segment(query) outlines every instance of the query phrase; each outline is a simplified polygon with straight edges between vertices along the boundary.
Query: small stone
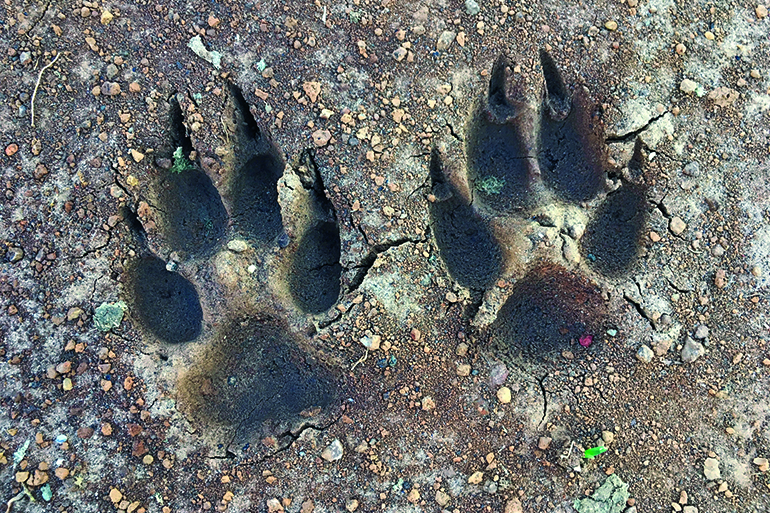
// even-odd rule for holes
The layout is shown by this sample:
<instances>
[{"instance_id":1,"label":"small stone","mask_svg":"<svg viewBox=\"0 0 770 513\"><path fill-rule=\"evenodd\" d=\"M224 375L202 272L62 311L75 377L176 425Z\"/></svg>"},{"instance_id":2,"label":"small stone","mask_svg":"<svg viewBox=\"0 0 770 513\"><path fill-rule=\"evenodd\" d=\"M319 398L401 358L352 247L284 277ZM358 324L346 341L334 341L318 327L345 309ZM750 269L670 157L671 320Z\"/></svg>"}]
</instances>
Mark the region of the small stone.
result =
<instances>
[{"instance_id":1,"label":"small stone","mask_svg":"<svg viewBox=\"0 0 770 513\"><path fill-rule=\"evenodd\" d=\"M538 441L538 448L542 450L546 450L549 448L552 441L552 438L548 437L540 437Z\"/></svg>"},{"instance_id":2,"label":"small stone","mask_svg":"<svg viewBox=\"0 0 770 513\"><path fill-rule=\"evenodd\" d=\"M683 169L683 174L694 177L698 177L700 174L700 168L698 162L693 161L687 164Z\"/></svg>"},{"instance_id":3,"label":"small stone","mask_svg":"<svg viewBox=\"0 0 770 513\"><path fill-rule=\"evenodd\" d=\"M658 242L661 240L661 236L656 232L655 231L651 231L649 235L650 239L654 242Z\"/></svg>"},{"instance_id":4,"label":"small stone","mask_svg":"<svg viewBox=\"0 0 770 513\"><path fill-rule=\"evenodd\" d=\"M406 48L402 47L398 47L393 53L393 57L396 61L400 62L401 61L406 57L408 52Z\"/></svg>"},{"instance_id":5,"label":"small stone","mask_svg":"<svg viewBox=\"0 0 770 513\"><path fill-rule=\"evenodd\" d=\"M435 499L436 501L439 506L443 507L447 506L450 502L451 498L450 497L446 492L439 490L436 492Z\"/></svg>"},{"instance_id":6,"label":"small stone","mask_svg":"<svg viewBox=\"0 0 770 513\"><path fill-rule=\"evenodd\" d=\"M277 498L273 498L266 501L266 505L269 513L279 513L284 511L284 508L281 502Z\"/></svg>"},{"instance_id":7,"label":"small stone","mask_svg":"<svg viewBox=\"0 0 770 513\"><path fill-rule=\"evenodd\" d=\"M681 235L685 230L687 226L685 222L679 217L675 215L670 221L669 228L673 234L677 235Z\"/></svg>"},{"instance_id":8,"label":"small stone","mask_svg":"<svg viewBox=\"0 0 770 513\"><path fill-rule=\"evenodd\" d=\"M249 249L249 245L245 240L239 239L233 239L228 242L227 247L230 251L237 253L243 253Z\"/></svg>"},{"instance_id":9,"label":"small stone","mask_svg":"<svg viewBox=\"0 0 770 513\"><path fill-rule=\"evenodd\" d=\"M762 268L759 266L753 266L751 270L751 274L755 277L761 277L762 275Z\"/></svg>"},{"instance_id":10,"label":"small stone","mask_svg":"<svg viewBox=\"0 0 770 513\"><path fill-rule=\"evenodd\" d=\"M477 1L475 0L466 0L465 3L465 7L467 14L473 16L477 15L480 11L480 7Z\"/></svg>"},{"instance_id":11,"label":"small stone","mask_svg":"<svg viewBox=\"0 0 770 513\"><path fill-rule=\"evenodd\" d=\"M709 93L708 98L713 101L718 107L726 107L731 105L739 98L740 94L738 91L722 86L720 86Z\"/></svg>"},{"instance_id":12,"label":"small stone","mask_svg":"<svg viewBox=\"0 0 770 513\"><path fill-rule=\"evenodd\" d=\"M459 300L457 296L454 292L450 291L448 292L447 292L445 296L446 300L450 303L455 303Z\"/></svg>"},{"instance_id":13,"label":"small stone","mask_svg":"<svg viewBox=\"0 0 770 513\"><path fill-rule=\"evenodd\" d=\"M469 347L465 342L462 342L457 346L456 351L456 355L462 357L466 356L468 351Z\"/></svg>"},{"instance_id":14,"label":"small stone","mask_svg":"<svg viewBox=\"0 0 770 513\"><path fill-rule=\"evenodd\" d=\"M602 438L605 443L605 446L610 444L614 441L615 437L615 435L612 431L604 430L606 431L602 431Z\"/></svg>"},{"instance_id":15,"label":"small stone","mask_svg":"<svg viewBox=\"0 0 770 513\"><path fill-rule=\"evenodd\" d=\"M103 25L107 25L109 23L114 19L114 15L108 10L104 10L101 15L100 20L100 21Z\"/></svg>"},{"instance_id":16,"label":"small stone","mask_svg":"<svg viewBox=\"0 0 770 513\"><path fill-rule=\"evenodd\" d=\"M408 495L407 496L407 500L411 503L415 504L420 500L420 496L419 492L416 488L412 488Z\"/></svg>"},{"instance_id":17,"label":"small stone","mask_svg":"<svg viewBox=\"0 0 770 513\"><path fill-rule=\"evenodd\" d=\"M715 35L713 32L709 31L706 31L704 35L707 40L713 40L715 39Z\"/></svg>"},{"instance_id":18,"label":"small stone","mask_svg":"<svg viewBox=\"0 0 770 513\"><path fill-rule=\"evenodd\" d=\"M523 507L519 499L513 498L507 502L505 508L504 513L523 513Z\"/></svg>"},{"instance_id":19,"label":"small stone","mask_svg":"<svg viewBox=\"0 0 770 513\"><path fill-rule=\"evenodd\" d=\"M606 29L610 31L614 31L617 30L618 26L617 22L613 21L614 20L609 20L604 25Z\"/></svg>"},{"instance_id":20,"label":"small stone","mask_svg":"<svg viewBox=\"0 0 770 513\"><path fill-rule=\"evenodd\" d=\"M760 471L763 472L767 472L770 467L770 463L767 458L761 457L757 457L753 459L753 463L758 466Z\"/></svg>"},{"instance_id":21,"label":"small stone","mask_svg":"<svg viewBox=\"0 0 770 513\"><path fill-rule=\"evenodd\" d=\"M694 334L694 338L699 339L704 339L708 337L709 333L709 329L706 325L702 324L699 324L696 328Z\"/></svg>"},{"instance_id":22,"label":"small stone","mask_svg":"<svg viewBox=\"0 0 770 513\"><path fill-rule=\"evenodd\" d=\"M115 96L121 94L121 88L119 84L115 82L111 82L105 81L101 86L101 93L110 96Z\"/></svg>"},{"instance_id":23,"label":"small stone","mask_svg":"<svg viewBox=\"0 0 770 513\"><path fill-rule=\"evenodd\" d=\"M681 352L681 357L684 363L692 363L705 354L705 348L701 343L697 342L688 336L686 339L684 346Z\"/></svg>"},{"instance_id":24,"label":"small stone","mask_svg":"<svg viewBox=\"0 0 770 513\"><path fill-rule=\"evenodd\" d=\"M698 513L698 508L694 506L690 505L689 506L685 506L683 509L683 513Z\"/></svg>"},{"instance_id":25,"label":"small stone","mask_svg":"<svg viewBox=\"0 0 770 513\"><path fill-rule=\"evenodd\" d=\"M109 493L110 500L115 504L119 503L123 497L123 494L116 488L112 488Z\"/></svg>"},{"instance_id":26,"label":"small stone","mask_svg":"<svg viewBox=\"0 0 770 513\"><path fill-rule=\"evenodd\" d=\"M326 145L330 141L332 136L330 131L325 129L319 129L312 133L313 143L318 147L322 147Z\"/></svg>"},{"instance_id":27,"label":"small stone","mask_svg":"<svg viewBox=\"0 0 770 513\"><path fill-rule=\"evenodd\" d=\"M433 399L429 396L426 396L422 398L421 403L421 409L424 411L429 411L434 409L435 407L435 403Z\"/></svg>"},{"instance_id":28,"label":"small stone","mask_svg":"<svg viewBox=\"0 0 770 513\"><path fill-rule=\"evenodd\" d=\"M133 93L137 93L141 91L141 86L139 83L134 81L129 84L129 92Z\"/></svg>"},{"instance_id":29,"label":"small stone","mask_svg":"<svg viewBox=\"0 0 770 513\"><path fill-rule=\"evenodd\" d=\"M111 79L118 75L118 69L116 65L111 63L107 66L106 71L106 75L108 79Z\"/></svg>"},{"instance_id":30,"label":"small stone","mask_svg":"<svg viewBox=\"0 0 770 513\"><path fill-rule=\"evenodd\" d=\"M690 94L696 91L699 85L694 81L690 79L684 79L680 84L679 90L687 94Z\"/></svg>"},{"instance_id":31,"label":"small stone","mask_svg":"<svg viewBox=\"0 0 770 513\"><path fill-rule=\"evenodd\" d=\"M678 55L684 55L686 52L686 47L684 44L680 43L676 45L675 50Z\"/></svg>"},{"instance_id":32,"label":"small stone","mask_svg":"<svg viewBox=\"0 0 770 513\"><path fill-rule=\"evenodd\" d=\"M24 256L24 252L22 248L18 247L12 247L7 250L6 257L7 261L11 263L15 263L21 260Z\"/></svg>"},{"instance_id":33,"label":"small stone","mask_svg":"<svg viewBox=\"0 0 770 513\"><path fill-rule=\"evenodd\" d=\"M367 349L372 351L376 351L380 348L381 340L381 335L374 335L370 336L366 335L360 339L360 343Z\"/></svg>"},{"instance_id":34,"label":"small stone","mask_svg":"<svg viewBox=\"0 0 770 513\"><path fill-rule=\"evenodd\" d=\"M654 338L653 346L652 348L656 356L662 356L666 354L669 350L673 342L672 339L666 336L661 336L663 337Z\"/></svg>"},{"instance_id":35,"label":"small stone","mask_svg":"<svg viewBox=\"0 0 770 513\"><path fill-rule=\"evenodd\" d=\"M324 449L321 455L322 458L327 461L330 462L336 461L342 458L343 454L343 448L342 444L339 439L336 439Z\"/></svg>"},{"instance_id":36,"label":"small stone","mask_svg":"<svg viewBox=\"0 0 770 513\"><path fill-rule=\"evenodd\" d=\"M755 10L755 13L758 19L764 19L768 14L768 10L766 6L762 5L758 5Z\"/></svg>"},{"instance_id":37,"label":"small stone","mask_svg":"<svg viewBox=\"0 0 770 513\"><path fill-rule=\"evenodd\" d=\"M511 402L512 396L510 387L503 386L497 391L496 395L499 401L503 404L507 404Z\"/></svg>"},{"instance_id":38,"label":"small stone","mask_svg":"<svg viewBox=\"0 0 770 513\"><path fill-rule=\"evenodd\" d=\"M94 325L101 331L109 331L120 326L125 312L128 308L125 302L121 301L113 303L103 303L94 310Z\"/></svg>"},{"instance_id":39,"label":"small stone","mask_svg":"<svg viewBox=\"0 0 770 513\"><path fill-rule=\"evenodd\" d=\"M72 380L69 378L65 378L62 383L62 388L64 391L68 391L72 390L73 386L74 386Z\"/></svg>"},{"instance_id":40,"label":"small stone","mask_svg":"<svg viewBox=\"0 0 770 513\"><path fill-rule=\"evenodd\" d=\"M650 347L646 345L642 345L636 353L636 358L640 361L646 364L650 363L654 355L653 351Z\"/></svg>"},{"instance_id":41,"label":"small stone","mask_svg":"<svg viewBox=\"0 0 770 513\"><path fill-rule=\"evenodd\" d=\"M77 436L82 439L88 439L92 437L94 432L93 428L88 427L82 427L77 430Z\"/></svg>"},{"instance_id":42,"label":"small stone","mask_svg":"<svg viewBox=\"0 0 770 513\"><path fill-rule=\"evenodd\" d=\"M213 15L209 15L207 20L208 26L215 29L218 28L221 22L221 20Z\"/></svg>"},{"instance_id":43,"label":"small stone","mask_svg":"<svg viewBox=\"0 0 770 513\"><path fill-rule=\"evenodd\" d=\"M68 469L63 467L58 467L60 468L55 469L54 474L58 479L62 480L66 479L69 475L69 471Z\"/></svg>"},{"instance_id":44,"label":"small stone","mask_svg":"<svg viewBox=\"0 0 770 513\"><path fill-rule=\"evenodd\" d=\"M29 479L30 473L31 472L25 471L20 471L15 473L15 481L19 483L23 483L27 481Z\"/></svg>"},{"instance_id":45,"label":"small stone","mask_svg":"<svg viewBox=\"0 0 770 513\"><path fill-rule=\"evenodd\" d=\"M718 269L715 274L715 278L714 282L716 287L720 289L724 288L726 285L726 271L723 269Z\"/></svg>"},{"instance_id":46,"label":"small stone","mask_svg":"<svg viewBox=\"0 0 770 513\"><path fill-rule=\"evenodd\" d=\"M456 36L455 32L447 30L442 32L437 41L436 47L437 51L445 51L450 47Z\"/></svg>"},{"instance_id":47,"label":"small stone","mask_svg":"<svg viewBox=\"0 0 770 513\"><path fill-rule=\"evenodd\" d=\"M15 155L18 151L18 145L14 143L11 143L5 148L5 152L6 156L11 156Z\"/></svg>"},{"instance_id":48,"label":"small stone","mask_svg":"<svg viewBox=\"0 0 770 513\"><path fill-rule=\"evenodd\" d=\"M468 479L468 483L473 484L480 484L483 479L483 472L479 471L475 471Z\"/></svg>"},{"instance_id":49,"label":"small stone","mask_svg":"<svg viewBox=\"0 0 770 513\"><path fill-rule=\"evenodd\" d=\"M714 458L707 458L704 463L704 473L705 477L709 480L717 480L721 478L721 474L719 466L719 461Z\"/></svg>"},{"instance_id":50,"label":"small stone","mask_svg":"<svg viewBox=\"0 0 770 513\"><path fill-rule=\"evenodd\" d=\"M465 377L469 375L470 375L471 370L471 366L468 364L459 364L456 371L458 376Z\"/></svg>"}]
</instances>

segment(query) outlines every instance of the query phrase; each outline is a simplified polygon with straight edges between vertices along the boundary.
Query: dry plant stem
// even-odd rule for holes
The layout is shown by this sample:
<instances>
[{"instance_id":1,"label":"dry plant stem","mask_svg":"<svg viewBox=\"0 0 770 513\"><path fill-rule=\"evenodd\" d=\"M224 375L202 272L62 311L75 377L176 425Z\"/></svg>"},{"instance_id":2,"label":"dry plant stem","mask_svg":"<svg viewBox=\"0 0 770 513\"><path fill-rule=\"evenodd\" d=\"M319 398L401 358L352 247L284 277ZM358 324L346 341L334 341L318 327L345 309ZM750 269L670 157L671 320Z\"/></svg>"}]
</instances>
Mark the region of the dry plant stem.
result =
<instances>
[{"instance_id":1,"label":"dry plant stem","mask_svg":"<svg viewBox=\"0 0 770 513\"><path fill-rule=\"evenodd\" d=\"M9 513L14 503L23 498L25 494L23 490L21 492L12 498L7 502L7 508L5 513Z\"/></svg>"},{"instance_id":2,"label":"dry plant stem","mask_svg":"<svg viewBox=\"0 0 770 513\"><path fill-rule=\"evenodd\" d=\"M46 69L50 68L57 60L61 54L57 53L51 61L40 70L38 77L31 99L31 125L34 129L35 125L34 119L35 111L35 100L42 76Z\"/></svg>"}]
</instances>

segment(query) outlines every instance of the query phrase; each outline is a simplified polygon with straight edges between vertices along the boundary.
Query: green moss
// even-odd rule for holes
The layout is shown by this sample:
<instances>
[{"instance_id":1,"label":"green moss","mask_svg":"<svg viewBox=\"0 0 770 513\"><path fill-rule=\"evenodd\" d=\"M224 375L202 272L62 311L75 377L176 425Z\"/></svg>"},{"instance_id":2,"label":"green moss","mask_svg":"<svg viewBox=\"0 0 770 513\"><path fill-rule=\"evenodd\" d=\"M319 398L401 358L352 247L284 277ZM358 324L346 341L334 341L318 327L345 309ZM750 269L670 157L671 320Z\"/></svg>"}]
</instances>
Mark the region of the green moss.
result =
<instances>
[{"instance_id":1,"label":"green moss","mask_svg":"<svg viewBox=\"0 0 770 513\"><path fill-rule=\"evenodd\" d=\"M477 186L479 190L487 194L500 194L506 183L505 180L498 178L494 176L487 176L477 182Z\"/></svg>"},{"instance_id":2,"label":"green moss","mask_svg":"<svg viewBox=\"0 0 770 513\"><path fill-rule=\"evenodd\" d=\"M170 169L171 173L181 173L187 170L193 169L193 166L190 161L187 157L183 155L183 151L182 147L178 147L173 154L174 163Z\"/></svg>"}]
</instances>

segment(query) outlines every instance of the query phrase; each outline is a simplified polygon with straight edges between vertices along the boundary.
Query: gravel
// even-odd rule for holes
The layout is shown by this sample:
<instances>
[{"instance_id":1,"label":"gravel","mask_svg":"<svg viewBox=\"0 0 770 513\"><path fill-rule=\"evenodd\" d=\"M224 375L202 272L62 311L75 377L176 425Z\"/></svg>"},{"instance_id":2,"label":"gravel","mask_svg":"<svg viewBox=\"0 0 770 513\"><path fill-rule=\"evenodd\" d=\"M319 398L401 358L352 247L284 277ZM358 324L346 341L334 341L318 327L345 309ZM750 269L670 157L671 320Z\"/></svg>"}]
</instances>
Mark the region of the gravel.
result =
<instances>
[{"instance_id":1,"label":"gravel","mask_svg":"<svg viewBox=\"0 0 770 513\"><path fill-rule=\"evenodd\" d=\"M681 352L681 357L684 363L692 363L705 354L705 348L701 343L697 342L690 337L687 337L683 348Z\"/></svg>"}]
</instances>

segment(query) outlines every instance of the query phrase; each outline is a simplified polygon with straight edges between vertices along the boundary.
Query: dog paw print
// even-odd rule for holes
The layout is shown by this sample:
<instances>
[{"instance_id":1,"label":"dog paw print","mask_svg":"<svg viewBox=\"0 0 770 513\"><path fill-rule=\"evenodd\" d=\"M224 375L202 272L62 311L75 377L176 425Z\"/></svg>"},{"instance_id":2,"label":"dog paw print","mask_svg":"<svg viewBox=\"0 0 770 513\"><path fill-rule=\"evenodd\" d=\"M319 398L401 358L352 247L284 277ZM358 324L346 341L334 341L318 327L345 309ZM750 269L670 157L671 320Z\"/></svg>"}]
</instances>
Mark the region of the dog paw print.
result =
<instances>
[{"instance_id":1,"label":"dog paw print","mask_svg":"<svg viewBox=\"0 0 770 513\"><path fill-rule=\"evenodd\" d=\"M184 114L176 95L169 100L170 138L165 158L156 159L155 177L135 210L126 213L136 240L136 257L127 269L126 295L131 311L148 344L158 347L159 363L177 391L177 406L220 456L242 455L244 451L273 451L295 438L303 428L320 426L329 418L325 411L336 401L339 377L334 365L313 346L309 336L291 319L312 319L336 305L340 290L340 238L335 209L325 192L322 178L308 150L289 166L254 117L239 88L231 87L229 107L223 115L231 150L222 158L221 173L204 172L185 126ZM253 443L268 439L274 444Z\"/></svg>"},{"instance_id":2,"label":"dog paw print","mask_svg":"<svg viewBox=\"0 0 770 513\"><path fill-rule=\"evenodd\" d=\"M506 354L544 355L557 350L581 349L592 345L602 329L607 314L602 288L631 272L641 252L641 234L647 219L646 191L642 179L644 165L641 142L637 141L632 159L622 171L608 165L600 119L583 86L569 88L551 56L542 50L540 60L545 83L539 107L530 105L511 79L508 59L501 55L493 65L487 89L475 106L466 125L463 155L453 157L442 150L434 149L430 158L431 193L428 198L433 233L442 258L451 276L462 286L486 293L474 322L480 327L486 327L493 344Z\"/></svg>"}]
</instances>

